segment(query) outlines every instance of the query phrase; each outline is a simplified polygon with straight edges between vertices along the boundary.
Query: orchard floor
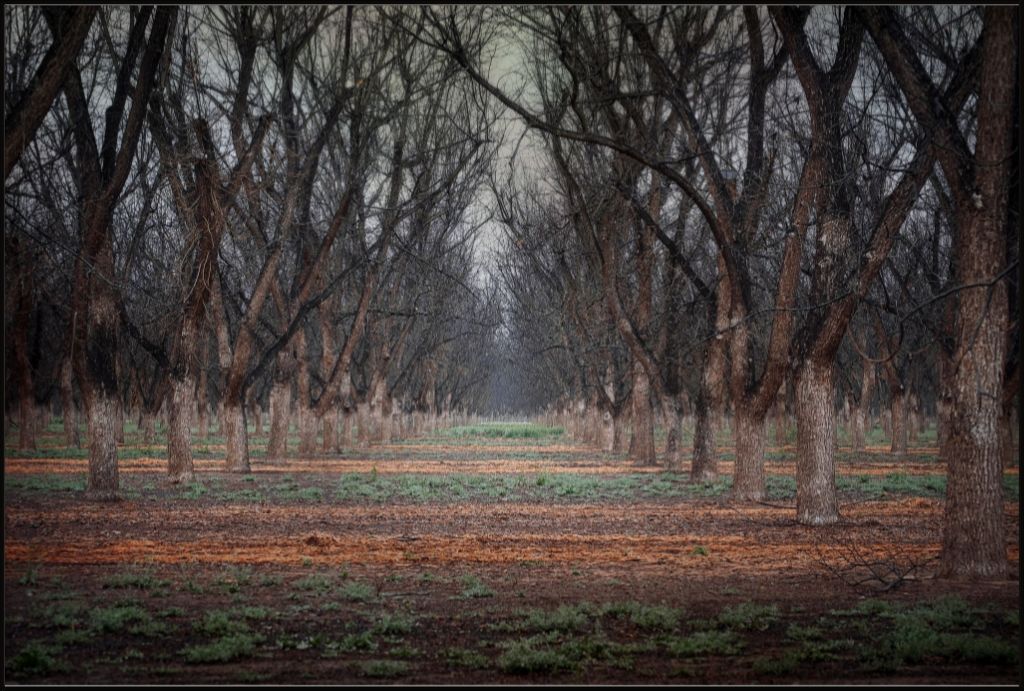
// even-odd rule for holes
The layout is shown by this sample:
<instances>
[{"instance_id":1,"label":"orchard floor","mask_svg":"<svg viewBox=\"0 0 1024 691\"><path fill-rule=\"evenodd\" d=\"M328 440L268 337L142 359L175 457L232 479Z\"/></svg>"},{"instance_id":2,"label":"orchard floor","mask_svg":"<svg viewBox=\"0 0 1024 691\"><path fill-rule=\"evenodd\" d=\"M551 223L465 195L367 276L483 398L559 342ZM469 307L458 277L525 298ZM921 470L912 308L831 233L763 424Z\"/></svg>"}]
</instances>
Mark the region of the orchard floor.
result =
<instances>
[{"instance_id":1,"label":"orchard floor","mask_svg":"<svg viewBox=\"0 0 1024 691\"><path fill-rule=\"evenodd\" d=\"M599 453L555 435L511 439L447 433L388 445L267 464L256 439L251 474L222 473L223 444L197 442L197 482L184 488L165 483L165 448L140 446L130 432L121 453L122 501L97 504L84 499L85 451L62 448L55 427L32 453L5 449L5 681L18 683L163 684L222 683L479 684L500 683L788 683L951 684L1019 683L1019 485L1016 469L1006 472L1004 504L1009 580L966 584L936 578L945 477L927 440L906 458L894 460L880 444L857 456L841 448L838 469L842 522L812 529L795 523L792 446L768 449L768 500L740 505L727 500L732 450L723 442L722 481L690 484L687 474L633 467L625 457Z\"/></svg>"}]
</instances>

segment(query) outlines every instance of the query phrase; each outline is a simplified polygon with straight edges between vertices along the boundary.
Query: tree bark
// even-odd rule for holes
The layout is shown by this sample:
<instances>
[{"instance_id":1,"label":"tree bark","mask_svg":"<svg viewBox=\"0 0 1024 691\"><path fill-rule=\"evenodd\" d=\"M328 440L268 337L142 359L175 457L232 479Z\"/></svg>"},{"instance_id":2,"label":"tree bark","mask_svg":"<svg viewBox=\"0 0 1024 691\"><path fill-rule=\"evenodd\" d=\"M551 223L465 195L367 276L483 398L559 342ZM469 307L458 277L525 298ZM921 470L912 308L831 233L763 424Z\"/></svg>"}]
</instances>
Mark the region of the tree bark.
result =
<instances>
[{"instance_id":1,"label":"tree bark","mask_svg":"<svg viewBox=\"0 0 1024 691\"><path fill-rule=\"evenodd\" d=\"M657 465L654 441L654 413L651 403L651 389L648 377L644 369L640 363L633 363L633 392L632 397L633 411L632 432L634 441L632 459L637 465L647 467Z\"/></svg>"},{"instance_id":2,"label":"tree bark","mask_svg":"<svg viewBox=\"0 0 1024 691\"><path fill-rule=\"evenodd\" d=\"M248 439L243 406L233 401L226 401L224 407L224 432L226 448L226 468L228 472L249 473L250 469Z\"/></svg>"},{"instance_id":3,"label":"tree bark","mask_svg":"<svg viewBox=\"0 0 1024 691\"><path fill-rule=\"evenodd\" d=\"M291 382L288 377L285 359L290 356L283 351L279 355L273 384L270 395L270 413L271 417L270 430L267 449L267 462L283 462L287 455L287 438L289 430L291 395Z\"/></svg>"},{"instance_id":4,"label":"tree bark","mask_svg":"<svg viewBox=\"0 0 1024 691\"><path fill-rule=\"evenodd\" d=\"M890 415L891 443L890 452L895 455L906 456L908 451L907 406L906 395L902 386L890 388Z\"/></svg>"},{"instance_id":5,"label":"tree bark","mask_svg":"<svg viewBox=\"0 0 1024 691\"><path fill-rule=\"evenodd\" d=\"M190 427L195 404L193 394L195 387L194 381L187 376L179 379L172 379L169 401L169 424L167 432L168 442L168 471L169 481L174 484L193 482L195 478L193 458L191 451L191 432Z\"/></svg>"},{"instance_id":6,"label":"tree bark","mask_svg":"<svg viewBox=\"0 0 1024 691\"><path fill-rule=\"evenodd\" d=\"M733 498L742 501L763 501L765 494L764 451L765 443L765 415L757 415L746 404L735 404L733 420L736 445L736 457L733 487L731 491Z\"/></svg>"},{"instance_id":7,"label":"tree bark","mask_svg":"<svg viewBox=\"0 0 1024 691\"><path fill-rule=\"evenodd\" d=\"M838 522L839 516L835 482L835 452L834 367L833 362L818 362L810 359L796 373L797 392L796 405L798 433L797 452L797 518L799 522L808 525L828 525Z\"/></svg>"}]
</instances>

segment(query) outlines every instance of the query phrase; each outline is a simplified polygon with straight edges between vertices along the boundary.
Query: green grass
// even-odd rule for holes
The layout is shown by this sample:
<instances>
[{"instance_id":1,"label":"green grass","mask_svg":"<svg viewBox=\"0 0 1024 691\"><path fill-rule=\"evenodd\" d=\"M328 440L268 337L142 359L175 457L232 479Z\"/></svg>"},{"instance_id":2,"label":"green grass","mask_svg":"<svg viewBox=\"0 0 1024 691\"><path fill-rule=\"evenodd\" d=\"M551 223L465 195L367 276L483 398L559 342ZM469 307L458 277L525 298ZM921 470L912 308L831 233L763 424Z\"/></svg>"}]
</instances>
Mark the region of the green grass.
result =
<instances>
[{"instance_id":1,"label":"green grass","mask_svg":"<svg viewBox=\"0 0 1024 691\"><path fill-rule=\"evenodd\" d=\"M764 631L779 620L779 611L777 605L762 605L751 602L746 602L735 606L727 607L718 615L717 620L720 625L733 629L742 630L753 630Z\"/></svg>"},{"instance_id":2,"label":"green grass","mask_svg":"<svg viewBox=\"0 0 1024 691\"><path fill-rule=\"evenodd\" d=\"M492 597L496 594L488 585L472 574L463 577L462 582L464 587L461 593L462 598L483 598Z\"/></svg>"},{"instance_id":3,"label":"green grass","mask_svg":"<svg viewBox=\"0 0 1024 691\"><path fill-rule=\"evenodd\" d=\"M401 676L407 674L410 668L407 662L396 660L369 660L360 663L360 667L361 673L365 676L373 678L389 678Z\"/></svg>"},{"instance_id":4,"label":"green grass","mask_svg":"<svg viewBox=\"0 0 1024 691\"><path fill-rule=\"evenodd\" d=\"M6 661L4 668L16 677L29 676L39 676L68 671L69 665L59 657L63 651L62 647L58 645L47 644L40 641L30 641L14 656Z\"/></svg>"},{"instance_id":5,"label":"green grass","mask_svg":"<svg viewBox=\"0 0 1024 691\"><path fill-rule=\"evenodd\" d=\"M565 430L560 427L549 427L531 423L485 423L477 425L451 428L442 432L442 436L459 438L468 437L477 437L511 439L524 439L562 436Z\"/></svg>"},{"instance_id":6,"label":"green grass","mask_svg":"<svg viewBox=\"0 0 1024 691\"><path fill-rule=\"evenodd\" d=\"M263 640L261 636L246 632L238 632L225 635L210 643L185 647L181 652L188 663L200 663L227 662L244 657L250 657L255 653L257 646Z\"/></svg>"},{"instance_id":7,"label":"green grass","mask_svg":"<svg viewBox=\"0 0 1024 691\"><path fill-rule=\"evenodd\" d=\"M734 631L700 631L684 637L671 637L664 640L665 649L669 655L676 657L693 657L707 655L734 655L740 652L744 645L742 641Z\"/></svg>"}]
</instances>

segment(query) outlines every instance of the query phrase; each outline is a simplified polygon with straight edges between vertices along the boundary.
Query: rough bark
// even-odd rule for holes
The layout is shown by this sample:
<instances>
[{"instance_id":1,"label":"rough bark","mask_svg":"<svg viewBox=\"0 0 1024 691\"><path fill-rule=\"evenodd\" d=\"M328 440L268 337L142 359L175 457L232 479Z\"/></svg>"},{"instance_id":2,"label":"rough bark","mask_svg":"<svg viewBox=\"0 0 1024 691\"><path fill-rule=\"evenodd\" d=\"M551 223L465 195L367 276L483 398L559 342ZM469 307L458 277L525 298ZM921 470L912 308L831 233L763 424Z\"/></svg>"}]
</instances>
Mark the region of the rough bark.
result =
<instances>
[{"instance_id":1,"label":"rough bark","mask_svg":"<svg viewBox=\"0 0 1024 691\"><path fill-rule=\"evenodd\" d=\"M634 440L632 460L639 466L653 466L657 464L654 441L654 412L651 403L651 389L648 377L643 367L638 363L634 363L633 372L633 392L632 396L633 410L632 435Z\"/></svg>"},{"instance_id":2,"label":"rough bark","mask_svg":"<svg viewBox=\"0 0 1024 691\"><path fill-rule=\"evenodd\" d=\"M906 456L908 452L908 442L907 397L902 386L890 390L890 419L891 441L890 452L895 455Z\"/></svg>"},{"instance_id":3,"label":"rough bark","mask_svg":"<svg viewBox=\"0 0 1024 691\"><path fill-rule=\"evenodd\" d=\"M357 446L360 448L369 448L371 437L371 426L370 403L365 399L357 402L356 406L357 424Z\"/></svg>"},{"instance_id":4,"label":"rough bark","mask_svg":"<svg viewBox=\"0 0 1024 691\"><path fill-rule=\"evenodd\" d=\"M715 437L715 419L704 395L698 395L694 407L694 424L693 459L691 469L691 480L696 481L714 481L718 475L718 458Z\"/></svg>"},{"instance_id":5,"label":"rough bark","mask_svg":"<svg viewBox=\"0 0 1024 691\"><path fill-rule=\"evenodd\" d=\"M289 429L291 400L291 383L286 374L280 375L276 372L270 395L270 409L271 420L267 451L267 462L283 462L287 455L287 438ZM289 357L282 353L278 360L278 373L283 369L282 358Z\"/></svg>"},{"instance_id":6,"label":"rough bark","mask_svg":"<svg viewBox=\"0 0 1024 691\"><path fill-rule=\"evenodd\" d=\"M169 401L169 426L167 431L168 445L168 474L170 482L176 484L193 482L195 477L191 444L191 433L190 428L194 406L194 382L187 377L172 380Z\"/></svg>"},{"instance_id":7,"label":"rough bark","mask_svg":"<svg viewBox=\"0 0 1024 691\"><path fill-rule=\"evenodd\" d=\"M835 453L834 366L832 362L818 362L811 360L799 369L796 376L797 391L796 406L798 434L797 449L797 518L800 523L811 525L829 525L839 521L838 503L835 486Z\"/></svg>"},{"instance_id":8,"label":"rough bark","mask_svg":"<svg viewBox=\"0 0 1024 691\"><path fill-rule=\"evenodd\" d=\"M764 451L765 443L765 417L756 415L747 405L740 404L735 407L733 420L736 443L736 469L734 473L734 482L731 493L734 499L742 501L763 501L765 494Z\"/></svg>"},{"instance_id":9,"label":"rough bark","mask_svg":"<svg viewBox=\"0 0 1024 691\"><path fill-rule=\"evenodd\" d=\"M226 469L230 472L249 473L251 469L249 460L248 439L245 422L244 409L241 405L230 401L225 403L223 412L224 432L226 448Z\"/></svg>"}]
</instances>

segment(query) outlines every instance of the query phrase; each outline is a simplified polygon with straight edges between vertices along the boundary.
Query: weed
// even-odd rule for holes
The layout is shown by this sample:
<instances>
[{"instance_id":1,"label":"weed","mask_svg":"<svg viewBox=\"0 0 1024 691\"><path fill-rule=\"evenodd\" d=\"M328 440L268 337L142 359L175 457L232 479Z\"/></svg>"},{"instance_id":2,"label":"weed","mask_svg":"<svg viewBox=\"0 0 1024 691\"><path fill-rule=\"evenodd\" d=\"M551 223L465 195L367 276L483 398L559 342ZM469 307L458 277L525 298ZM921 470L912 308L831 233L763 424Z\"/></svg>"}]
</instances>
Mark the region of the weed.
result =
<instances>
[{"instance_id":1,"label":"weed","mask_svg":"<svg viewBox=\"0 0 1024 691\"><path fill-rule=\"evenodd\" d=\"M249 627L244 621L240 621L232 617L230 612L226 611L214 610L206 613L202 620L193 624L193 628L196 632L214 636L222 636L230 634L245 633L249 631Z\"/></svg>"},{"instance_id":2,"label":"weed","mask_svg":"<svg viewBox=\"0 0 1024 691\"><path fill-rule=\"evenodd\" d=\"M418 649L407 645L402 645L400 646L391 648L388 652L389 655L396 658L408 659L412 659L420 656L422 652Z\"/></svg>"},{"instance_id":3,"label":"weed","mask_svg":"<svg viewBox=\"0 0 1024 691\"><path fill-rule=\"evenodd\" d=\"M704 631L694 633L685 637L672 637L665 641L667 653L677 657L691 657L710 654L731 655L737 654L744 645L737 634L731 631Z\"/></svg>"},{"instance_id":4,"label":"weed","mask_svg":"<svg viewBox=\"0 0 1024 691\"><path fill-rule=\"evenodd\" d=\"M643 629L658 630L669 630L676 627L681 611L661 605L652 606L633 601L606 604L601 611L602 614L620 618L628 617L632 623Z\"/></svg>"},{"instance_id":5,"label":"weed","mask_svg":"<svg viewBox=\"0 0 1024 691\"><path fill-rule=\"evenodd\" d=\"M464 648L453 647L445 649L442 653L443 657L451 666L474 669L484 669L490 666L490 662L488 658L480 652Z\"/></svg>"},{"instance_id":6,"label":"weed","mask_svg":"<svg viewBox=\"0 0 1024 691\"><path fill-rule=\"evenodd\" d=\"M324 592L330 589L332 585L332 581L329 577L319 574L311 574L311 575L301 578L293 582L292 586L300 590L307 591L311 591Z\"/></svg>"},{"instance_id":7,"label":"weed","mask_svg":"<svg viewBox=\"0 0 1024 691\"><path fill-rule=\"evenodd\" d=\"M223 636L208 644L185 647L182 652L187 662L194 663L226 662L243 657L254 655L257 645L263 640L262 636L241 632Z\"/></svg>"},{"instance_id":8,"label":"weed","mask_svg":"<svg viewBox=\"0 0 1024 691\"><path fill-rule=\"evenodd\" d=\"M372 600L375 596L375 590L371 585L354 581L346 583L340 590L340 594L345 598L352 601L365 602Z\"/></svg>"},{"instance_id":9,"label":"weed","mask_svg":"<svg viewBox=\"0 0 1024 691\"><path fill-rule=\"evenodd\" d=\"M398 614L383 614L372 628L372 632L378 634L387 636L404 635L409 633L413 630L414 623L414 619Z\"/></svg>"},{"instance_id":10,"label":"weed","mask_svg":"<svg viewBox=\"0 0 1024 691\"><path fill-rule=\"evenodd\" d=\"M330 650L335 650L346 653L350 652L373 651L377 649L378 645L371 632L368 631L356 634L348 634L336 643L330 643L325 647Z\"/></svg>"},{"instance_id":11,"label":"weed","mask_svg":"<svg viewBox=\"0 0 1024 691\"><path fill-rule=\"evenodd\" d=\"M463 598L478 598L493 597L495 594L493 590L478 578L471 573L463 577L462 581L464 588L461 594Z\"/></svg>"},{"instance_id":12,"label":"weed","mask_svg":"<svg viewBox=\"0 0 1024 691\"><path fill-rule=\"evenodd\" d=\"M779 676L791 673L799 667L801 661L799 655L794 651L788 651L779 657L763 657L755 659L751 668L755 674L763 676Z\"/></svg>"},{"instance_id":13,"label":"weed","mask_svg":"<svg viewBox=\"0 0 1024 691\"><path fill-rule=\"evenodd\" d=\"M813 626L805 627L793 622L787 629L786 633L786 637L795 641L808 641L821 639L824 635L822 630L818 627Z\"/></svg>"},{"instance_id":14,"label":"weed","mask_svg":"<svg viewBox=\"0 0 1024 691\"><path fill-rule=\"evenodd\" d=\"M725 608L718 616L718 622L727 627L742 630L757 630L762 631L766 630L779 619L779 613L777 605L760 605L751 602L747 602L731 607Z\"/></svg>"},{"instance_id":15,"label":"weed","mask_svg":"<svg viewBox=\"0 0 1024 691\"><path fill-rule=\"evenodd\" d=\"M165 633L167 629L166 625L155 621L149 612L137 605L131 604L122 604L104 608L95 608L90 611L90 626L99 632L114 633L127 630L129 633L147 636L153 636Z\"/></svg>"},{"instance_id":16,"label":"weed","mask_svg":"<svg viewBox=\"0 0 1024 691\"><path fill-rule=\"evenodd\" d=\"M552 611L547 611L538 609L526 612L526 619L520 628L539 631L559 631L563 632L580 631L588 627L593 607L587 603L582 603L577 605L563 605Z\"/></svg>"},{"instance_id":17,"label":"weed","mask_svg":"<svg viewBox=\"0 0 1024 691\"><path fill-rule=\"evenodd\" d=\"M370 660L361 663L360 668L363 675L375 678L387 678L400 676L406 674L409 670L409 666L406 662L393 660Z\"/></svg>"},{"instance_id":18,"label":"weed","mask_svg":"<svg viewBox=\"0 0 1024 691\"><path fill-rule=\"evenodd\" d=\"M38 580L38 573L39 567L36 565L31 565L26 572L17 582L21 585L36 585Z\"/></svg>"},{"instance_id":19,"label":"weed","mask_svg":"<svg viewBox=\"0 0 1024 691\"><path fill-rule=\"evenodd\" d=\"M116 589L129 589L150 590L156 588L163 588L169 586L170 582L166 580L157 579L152 573L146 572L139 573L125 572L124 573L116 574L103 582L102 587Z\"/></svg>"},{"instance_id":20,"label":"weed","mask_svg":"<svg viewBox=\"0 0 1024 691\"><path fill-rule=\"evenodd\" d=\"M62 648L44 644L38 641L31 641L5 666L16 676L42 675L66 671L67 667L66 663L56 657L62 652Z\"/></svg>"},{"instance_id":21,"label":"weed","mask_svg":"<svg viewBox=\"0 0 1024 691\"><path fill-rule=\"evenodd\" d=\"M531 639L523 639L507 643L505 652L500 655L496 662L497 666L504 672L518 674L526 674L542 672L548 673L572 670L576 667L575 663L563 653L548 648L536 649Z\"/></svg>"}]
</instances>

